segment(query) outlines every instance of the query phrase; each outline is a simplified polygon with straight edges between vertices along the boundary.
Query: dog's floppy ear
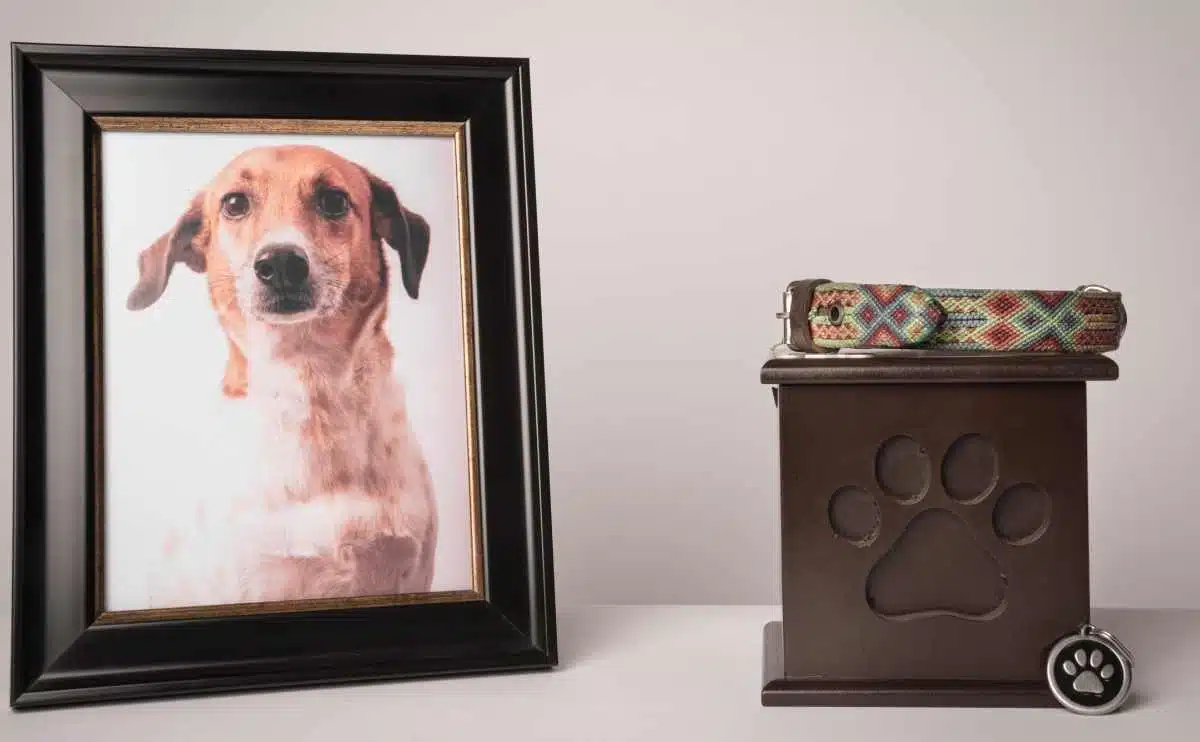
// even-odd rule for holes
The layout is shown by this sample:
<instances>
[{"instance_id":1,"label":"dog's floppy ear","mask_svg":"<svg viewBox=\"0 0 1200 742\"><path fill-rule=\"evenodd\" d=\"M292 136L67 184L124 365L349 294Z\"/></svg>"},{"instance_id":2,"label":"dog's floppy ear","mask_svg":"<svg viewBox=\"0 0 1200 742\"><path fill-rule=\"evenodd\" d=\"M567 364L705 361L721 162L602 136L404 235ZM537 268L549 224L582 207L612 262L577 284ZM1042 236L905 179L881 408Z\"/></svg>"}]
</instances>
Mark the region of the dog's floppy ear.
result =
<instances>
[{"instance_id":1,"label":"dog's floppy ear","mask_svg":"<svg viewBox=\"0 0 1200 742\"><path fill-rule=\"evenodd\" d=\"M420 280L428 256L430 237L430 227L423 217L405 208L399 201L391 185L364 169L370 185L372 206L372 229L375 237L382 238L399 254L403 284L410 298L417 299Z\"/></svg>"},{"instance_id":2,"label":"dog's floppy ear","mask_svg":"<svg viewBox=\"0 0 1200 742\"><path fill-rule=\"evenodd\" d=\"M139 280L127 299L127 309L140 311L155 302L164 291L175 263L181 261L197 272L204 272L206 265L204 253L195 243L203 225L202 212L203 194L197 194L172 228L138 255Z\"/></svg>"}]
</instances>

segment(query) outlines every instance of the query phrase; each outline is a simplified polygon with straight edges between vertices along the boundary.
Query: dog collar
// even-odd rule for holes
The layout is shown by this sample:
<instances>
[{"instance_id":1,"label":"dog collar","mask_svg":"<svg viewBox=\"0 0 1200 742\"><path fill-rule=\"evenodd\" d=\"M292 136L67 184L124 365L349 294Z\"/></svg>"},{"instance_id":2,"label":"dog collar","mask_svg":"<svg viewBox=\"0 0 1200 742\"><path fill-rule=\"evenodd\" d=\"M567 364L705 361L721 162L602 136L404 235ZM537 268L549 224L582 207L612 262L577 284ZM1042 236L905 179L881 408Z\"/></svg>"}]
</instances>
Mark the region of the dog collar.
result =
<instances>
[{"instance_id":1,"label":"dog collar","mask_svg":"<svg viewBox=\"0 0 1200 742\"><path fill-rule=\"evenodd\" d=\"M911 285L838 283L819 278L790 283L784 294L784 311L776 316L784 320L784 344L794 352L823 353L846 349L904 349L952 352L1103 353L1117 349L1128 319L1119 293L1100 286L1082 286L1072 291L965 289L927 289Z\"/></svg>"}]
</instances>

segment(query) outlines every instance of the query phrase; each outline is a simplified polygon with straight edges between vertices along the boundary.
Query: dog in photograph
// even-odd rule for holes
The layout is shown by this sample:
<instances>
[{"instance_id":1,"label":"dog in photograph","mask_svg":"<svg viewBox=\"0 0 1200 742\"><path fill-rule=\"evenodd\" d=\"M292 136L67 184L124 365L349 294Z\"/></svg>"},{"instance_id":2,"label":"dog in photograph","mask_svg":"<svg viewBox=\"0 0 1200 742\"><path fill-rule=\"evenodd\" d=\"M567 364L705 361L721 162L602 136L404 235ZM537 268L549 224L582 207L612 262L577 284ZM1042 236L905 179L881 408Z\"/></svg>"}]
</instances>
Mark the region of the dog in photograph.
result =
<instances>
[{"instance_id":1,"label":"dog in photograph","mask_svg":"<svg viewBox=\"0 0 1200 742\"><path fill-rule=\"evenodd\" d=\"M394 350L384 330L391 279L384 250L397 252L402 287L415 301L431 240L427 221L401 204L391 186L361 166L322 148L304 145L255 148L236 157L193 199L173 227L138 256L140 278L126 300L129 310L143 310L159 300L177 263L205 274L211 305L229 343L222 394L249 406L263 433L253 482L229 501L223 512L198 512L193 525L170 535L150 599L154 606L210 604L390 595L430 590L437 535L437 516L429 471L407 416L403 389L392 373Z\"/></svg>"}]
</instances>

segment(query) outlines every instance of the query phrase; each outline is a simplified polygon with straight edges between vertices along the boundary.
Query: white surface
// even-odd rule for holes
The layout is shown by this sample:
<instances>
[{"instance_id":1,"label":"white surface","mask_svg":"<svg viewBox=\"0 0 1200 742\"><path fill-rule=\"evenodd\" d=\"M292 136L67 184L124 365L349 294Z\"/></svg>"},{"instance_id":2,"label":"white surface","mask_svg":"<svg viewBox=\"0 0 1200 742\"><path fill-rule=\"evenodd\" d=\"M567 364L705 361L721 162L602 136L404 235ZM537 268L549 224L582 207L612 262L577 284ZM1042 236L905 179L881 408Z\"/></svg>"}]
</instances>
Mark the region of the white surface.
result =
<instances>
[{"instance_id":1,"label":"white surface","mask_svg":"<svg viewBox=\"0 0 1200 742\"><path fill-rule=\"evenodd\" d=\"M758 384L758 369L778 331L779 290L794 277L908 281L937 286L1072 287L1085 282L1109 283L1125 291L1132 323L1118 359L1123 380L1091 387L1090 408L1094 599L1101 605L1200 607L1194 458L1200 431L1200 396L1197 392L1200 243L1195 194L1200 193L1200 3L1183 0L913 0L901 2L794 0L426 1L212 0L2 0L1 40L399 53L531 56L556 566L563 603L771 603L778 595L777 440L769 393ZM0 176L0 251L9 244L10 179ZM0 96L0 142L10 142L8 94ZM8 333L11 300L0 295L0 326ZM0 259L0 287L8 291L9 261ZM0 145L0 174L7 173L11 154ZM10 357L0 351L0 375L7 379ZM7 553L8 528L0 528L0 552Z\"/></svg>"},{"instance_id":2,"label":"white surface","mask_svg":"<svg viewBox=\"0 0 1200 742\"><path fill-rule=\"evenodd\" d=\"M569 611L560 616L562 666L553 672L366 685L251 694L0 715L0 739L16 742L122 742L157 738L174 742L279 739L291 742L341 740L519 740L523 742L605 742L739 740L795 742L802 740L872 740L936 742L1087 739L1091 742L1194 739L1199 721L1200 612L1096 611L1093 619L1129 645L1136 658L1134 696L1119 713L1105 717L1079 717L1060 709L861 709L761 708L761 625L779 617L778 606L718 607L615 607Z\"/></svg>"}]
</instances>

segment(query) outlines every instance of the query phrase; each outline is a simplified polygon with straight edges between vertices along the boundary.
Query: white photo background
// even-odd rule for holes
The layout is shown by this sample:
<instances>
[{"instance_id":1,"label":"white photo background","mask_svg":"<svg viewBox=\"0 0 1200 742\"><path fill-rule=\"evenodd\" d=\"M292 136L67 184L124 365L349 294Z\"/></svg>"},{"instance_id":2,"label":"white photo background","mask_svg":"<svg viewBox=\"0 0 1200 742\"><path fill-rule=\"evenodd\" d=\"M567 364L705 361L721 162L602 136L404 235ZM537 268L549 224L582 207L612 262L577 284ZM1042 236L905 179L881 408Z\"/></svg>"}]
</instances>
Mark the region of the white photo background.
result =
<instances>
[{"instance_id":1,"label":"white photo background","mask_svg":"<svg viewBox=\"0 0 1200 742\"><path fill-rule=\"evenodd\" d=\"M457 169L454 140L448 137L107 132L102 135L102 185L105 419L104 586L106 611L148 608L148 583L155 564L161 559L164 532L206 502L218 502L249 468L271 465L259 457L243 417L246 409L220 393L228 346L209 299L205 277L177 264L163 295L151 308L128 311L124 301L138 279L137 254L173 226L193 196L240 152L262 145L318 144L364 167L392 185L402 203L429 221L431 241L418 301L410 299L400 284L396 252L384 249L391 279L386 332L395 349L394 374L404 390L411 424L430 469L438 511L438 540L432 591L466 590L472 588L472 548L468 437Z\"/></svg>"}]
</instances>

